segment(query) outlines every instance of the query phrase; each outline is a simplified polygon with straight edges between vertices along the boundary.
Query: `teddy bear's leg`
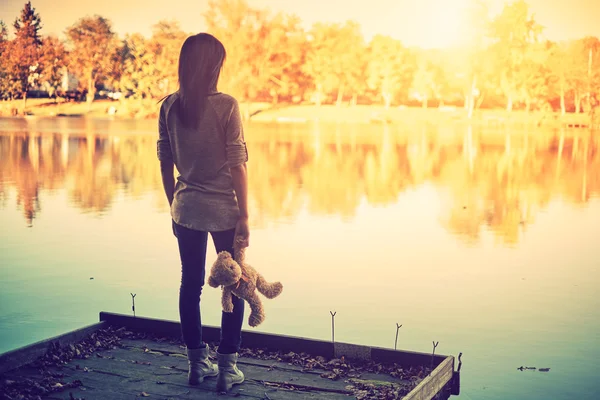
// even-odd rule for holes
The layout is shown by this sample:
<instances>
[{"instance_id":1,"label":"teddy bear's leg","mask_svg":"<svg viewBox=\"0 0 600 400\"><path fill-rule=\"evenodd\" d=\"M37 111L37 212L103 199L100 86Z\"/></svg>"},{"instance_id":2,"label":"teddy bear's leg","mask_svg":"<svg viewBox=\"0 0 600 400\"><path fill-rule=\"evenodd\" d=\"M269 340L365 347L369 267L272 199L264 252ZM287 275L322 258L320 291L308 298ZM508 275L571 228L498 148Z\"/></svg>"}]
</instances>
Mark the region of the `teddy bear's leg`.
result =
<instances>
[{"instance_id":1,"label":"teddy bear's leg","mask_svg":"<svg viewBox=\"0 0 600 400\"><path fill-rule=\"evenodd\" d=\"M222 293L222 305L223 311L229 313L233 312L232 293L231 289L228 287L224 287Z\"/></svg>"},{"instance_id":2,"label":"teddy bear's leg","mask_svg":"<svg viewBox=\"0 0 600 400\"><path fill-rule=\"evenodd\" d=\"M261 301L256 292L254 292L247 296L246 300L250 306L251 312L249 319L249 325L254 328L264 321L265 317L263 306Z\"/></svg>"},{"instance_id":3,"label":"teddy bear's leg","mask_svg":"<svg viewBox=\"0 0 600 400\"><path fill-rule=\"evenodd\" d=\"M272 299L278 296L282 291L283 287L280 282L270 283L265 280L263 276L259 274L257 277L256 287L259 292L269 299Z\"/></svg>"}]
</instances>

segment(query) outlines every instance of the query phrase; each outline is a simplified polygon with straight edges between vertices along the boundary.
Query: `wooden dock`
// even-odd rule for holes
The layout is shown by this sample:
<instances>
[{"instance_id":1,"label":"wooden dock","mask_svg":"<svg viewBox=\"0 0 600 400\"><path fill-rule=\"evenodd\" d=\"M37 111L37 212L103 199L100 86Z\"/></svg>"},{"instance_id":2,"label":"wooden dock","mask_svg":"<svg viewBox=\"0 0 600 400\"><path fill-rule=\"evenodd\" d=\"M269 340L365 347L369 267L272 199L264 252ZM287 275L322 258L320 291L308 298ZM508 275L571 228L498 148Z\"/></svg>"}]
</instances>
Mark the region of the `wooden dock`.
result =
<instances>
[{"instance_id":1,"label":"wooden dock","mask_svg":"<svg viewBox=\"0 0 600 400\"><path fill-rule=\"evenodd\" d=\"M100 314L100 323L0 355L0 399L84 399L88 400L103 399L205 399L234 397L271 400L280 399L394 399L417 400L446 399L459 392L459 372L454 370L454 357L393 350L244 331L239 363L246 376L246 381L226 395L215 393L215 378L210 378L198 386L187 385L187 361L184 347L179 340L181 327L176 322L104 313ZM219 330L215 327L204 327L204 339L209 343L218 342Z\"/></svg>"}]
</instances>

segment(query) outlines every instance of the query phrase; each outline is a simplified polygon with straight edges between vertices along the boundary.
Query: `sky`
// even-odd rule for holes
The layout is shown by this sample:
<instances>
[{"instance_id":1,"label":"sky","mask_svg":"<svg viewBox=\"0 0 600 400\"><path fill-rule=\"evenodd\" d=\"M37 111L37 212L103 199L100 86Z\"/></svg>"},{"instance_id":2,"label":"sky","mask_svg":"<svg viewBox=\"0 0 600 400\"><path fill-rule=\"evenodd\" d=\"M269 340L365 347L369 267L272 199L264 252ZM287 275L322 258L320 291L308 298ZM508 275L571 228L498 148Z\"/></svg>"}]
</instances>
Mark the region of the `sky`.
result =
<instances>
[{"instance_id":1,"label":"sky","mask_svg":"<svg viewBox=\"0 0 600 400\"><path fill-rule=\"evenodd\" d=\"M308 28L313 22L342 22L353 20L359 23L367 40L376 34L389 35L403 42L406 46L428 48L441 48L460 44L460 29L463 24L463 10L467 0L247 0L252 7L267 8L274 12L297 14ZM162 19L177 19L186 32L194 33L204 30L203 14L207 7L208 0L184 1L180 0L33 0L32 4L41 15L43 26L42 33L59 35L82 16L98 14L111 20L115 31L120 35L137 32L150 36L151 26ZM590 35L600 37L600 0L527 0L538 22L545 27L544 38L557 41L579 38ZM25 0L0 0L0 19L11 26L24 4ZM492 13L500 11L505 0L488 0Z\"/></svg>"}]
</instances>

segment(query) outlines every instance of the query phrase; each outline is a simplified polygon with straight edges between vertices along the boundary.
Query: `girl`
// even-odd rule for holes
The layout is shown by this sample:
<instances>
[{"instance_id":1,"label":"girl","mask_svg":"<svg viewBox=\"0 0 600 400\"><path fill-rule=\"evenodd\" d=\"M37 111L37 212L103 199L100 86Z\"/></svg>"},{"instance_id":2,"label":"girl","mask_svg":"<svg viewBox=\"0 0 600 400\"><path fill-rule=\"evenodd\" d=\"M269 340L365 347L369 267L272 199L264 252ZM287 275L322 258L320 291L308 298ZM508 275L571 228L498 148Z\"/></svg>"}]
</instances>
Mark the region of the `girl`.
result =
<instances>
[{"instance_id":1,"label":"girl","mask_svg":"<svg viewBox=\"0 0 600 400\"><path fill-rule=\"evenodd\" d=\"M158 150L164 190L170 205L174 233L177 238L182 267L182 274L179 298L179 309L183 338L186 345L189 365L188 379L190 384L200 384L206 377L217 376L217 391L228 391L232 385L244 382L244 374L236 367L237 357L241 342L241 330L244 312L244 301L233 295L233 313L222 313L221 338L217 353L218 368L208 359L208 345L202 341L200 306L200 297L205 278L205 262L208 232L212 238L217 252L228 251L233 254L234 239L246 248L249 244L246 161L248 157L238 103L233 97L217 91L217 84L226 54L223 44L210 34L200 33L186 39L181 49L178 68L179 90L165 98L160 108ZM174 165L179 173L175 184Z\"/></svg>"}]
</instances>

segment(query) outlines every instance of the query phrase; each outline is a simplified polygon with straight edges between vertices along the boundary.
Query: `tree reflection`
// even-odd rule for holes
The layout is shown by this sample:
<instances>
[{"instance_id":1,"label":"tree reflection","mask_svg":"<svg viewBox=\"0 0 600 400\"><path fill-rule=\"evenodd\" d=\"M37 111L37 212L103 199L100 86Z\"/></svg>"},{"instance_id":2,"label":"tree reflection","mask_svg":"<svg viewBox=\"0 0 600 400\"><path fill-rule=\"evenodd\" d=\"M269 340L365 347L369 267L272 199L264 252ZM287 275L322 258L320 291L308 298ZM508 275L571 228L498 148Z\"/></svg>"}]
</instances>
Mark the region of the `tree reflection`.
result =
<instances>
[{"instance_id":1,"label":"tree reflection","mask_svg":"<svg viewBox=\"0 0 600 400\"><path fill-rule=\"evenodd\" d=\"M504 144L485 145L481 135L467 145L463 154L476 154L473 168L468 168L469 160L456 159L444 167L445 176L438 182L450 190L452 202L444 223L450 230L463 236L469 241L477 240L482 228L493 230L498 238L508 244L517 244L520 232L533 222L537 211L546 206L554 198L562 198L573 204L583 204L589 201L593 194L598 195L600 158L597 153L598 139L586 134L569 136L563 131L551 134L547 132L540 136L524 134L518 138L519 142L507 132L502 133Z\"/></svg>"},{"instance_id":2,"label":"tree reflection","mask_svg":"<svg viewBox=\"0 0 600 400\"><path fill-rule=\"evenodd\" d=\"M468 242L479 241L482 230L491 230L499 241L510 245L519 242L521 231L534 222L537 212L548 205L552 199L559 198L576 205L584 204L600 192L600 157L598 153L598 138L589 133L558 131L533 133L481 130L468 127L457 127L442 131L426 127L405 132L401 128L385 125L360 127L347 125L313 127L298 134L281 135L257 134L266 127L250 124L248 136L250 159L250 200L254 223L262 227L272 221L295 218L303 209L311 213L352 217L363 200L373 205L393 205L406 189L431 183L448 195L449 201L442 204L441 222L449 231ZM59 189L66 190L73 205L86 212L105 213L121 193L129 197L155 196L156 205L163 211L167 210L163 197L154 135L96 135L91 129L79 135L53 134L41 135L16 133L0 135L0 204L6 208L7 190L15 190L17 204L29 225L43 208L39 193Z\"/></svg>"}]
</instances>

